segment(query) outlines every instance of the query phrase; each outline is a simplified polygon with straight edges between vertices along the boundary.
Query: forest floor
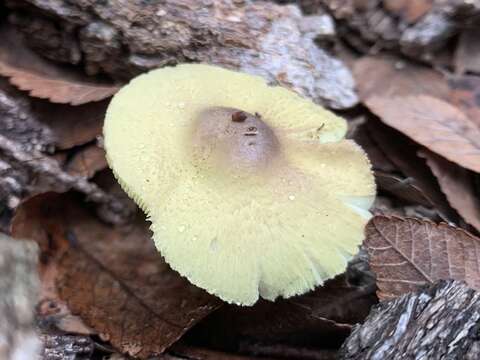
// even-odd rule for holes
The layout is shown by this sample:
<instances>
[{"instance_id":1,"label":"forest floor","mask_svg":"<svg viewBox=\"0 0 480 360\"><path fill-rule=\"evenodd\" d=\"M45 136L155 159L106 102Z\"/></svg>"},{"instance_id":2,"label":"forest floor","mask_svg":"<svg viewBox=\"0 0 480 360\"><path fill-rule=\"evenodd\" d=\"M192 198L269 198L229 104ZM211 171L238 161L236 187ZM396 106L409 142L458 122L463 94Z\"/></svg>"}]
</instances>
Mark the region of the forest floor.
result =
<instances>
[{"instance_id":1,"label":"forest floor","mask_svg":"<svg viewBox=\"0 0 480 360\"><path fill-rule=\"evenodd\" d=\"M38 333L44 359L231 359L479 359L480 352L480 217L480 0L300 0L296 1L188 0L71 1L65 0L0 0L0 235L0 315L0 340L0 359L26 359ZM119 187L106 163L102 133L103 119L111 97L132 78L150 69L185 62L209 63L257 75L293 90L345 118L349 124L348 137L360 144L371 160L378 192L361 251L343 274L307 294L274 302L262 301L248 308L229 305L195 287L168 267L154 247L146 217ZM39 264L33 244L38 244Z\"/></svg>"}]
</instances>

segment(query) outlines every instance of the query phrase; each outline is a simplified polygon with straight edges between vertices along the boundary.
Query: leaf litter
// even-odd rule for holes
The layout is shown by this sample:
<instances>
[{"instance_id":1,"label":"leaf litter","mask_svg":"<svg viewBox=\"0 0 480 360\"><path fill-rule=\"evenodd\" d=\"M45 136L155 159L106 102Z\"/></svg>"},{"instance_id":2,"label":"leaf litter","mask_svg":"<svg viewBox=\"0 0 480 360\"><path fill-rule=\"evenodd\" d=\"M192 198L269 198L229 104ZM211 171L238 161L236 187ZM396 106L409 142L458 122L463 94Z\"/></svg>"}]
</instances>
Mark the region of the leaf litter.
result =
<instances>
[{"instance_id":1,"label":"leaf litter","mask_svg":"<svg viewBox=\"0 0 480 360\"><path fill-rule=\"evenodd\" d=\"M45 99L55 103L78 105L101 100L112 96L119 88L117 85L94 82L79 75L72 71L69 71L44 60L32 51L25 45L21 35L13 30L12 28L4 26L0 28L0 36L3 40L0 44L0 74L8 78L11 83L21 90L28 91L30 96Z\"/></svg>"},{"instance_id":2,"label":"leaf litter","mask_svg":"<svg viewBox=\"0 0 480 360\"><path fill-rule=\"evenodd\" d=\"M165 359L188 358L250 359L259 356L271 358L331 359L356 323L363 322L376 302L397 298L444 279L461 280L477 291L480 286L479 262L480 204L480 85L478 50L473 29L455 30L459 35L453 48L436 49L433 38L421 45L417 36L425 33L419 28L446 12L429 0L411 2L385 0L380 11L388 30L379 37L378 29L362 21L376 10L373 5L351 11L349 2L335 8L335 1L322 1L346 27L336 35L332 52L345 57L355 79L357 91L362 105L350 110L359 121L349 121L352 136L366 151L371 159L379 191L364 243L368 257L361 261L360 278L369 277L368 263L377 279L368 285L352 283L351 270L307 295L272 303L261 301L252 308L240 308L225 304L191 285L168 267L153 247L146 221L132 206L119 200L124 196L107 169L101 139L103 116L110 97L118 90L117 84L87 77L76 69L48 61L29 48L19 32L4 24L0 29L0 72L10 83L30 96L14 91L4 79L0 89L7 102L0 102L0 115L15 126L0 127L0 170L21 185L13 197L12 181L0 181L0 212L2 223L10 224L13 237L34 239L40 246L41 298L36 309L39 327L46 332L47 350L58 355L60 347L78 343L88 357L95 352L92 337L102 349L142 358L157 355ZM116 218L112 212L105 214L101 207L112 201L130 213L109 225L101 220ZM365 45L376 37L380 48L400 49L408 58L386 50L377 54ZM436 59L427 55L440 49L448 56ZM315 5L300 3L311 14L320 11ZM463 16L458 14L441 24L452 25ZM451 30L444 28L438 36L450 36ZM52 335L51 329L72 335ZM361 29L360 35L353 36L350 29ZM27 147L33 138L39 146ZM60 194L46 192L52 190L67 192ZM445 47L447 37L439 42ZM87 195L71 192L72 188ZM389 46L387 35L393 35Z\"/></svg>"},{"instance_id":3,"label":"leaf litter","mask_svg":"<svg viewBox=\"0 0 480 360\"><path fill-rule=\"evenodd\" d=\"M112 227L104 224L82 207L81 200L76 195L47 193L28 200L21 205L13 221L12 232L16 237L28 237L43 245L41 257L51 266L43 268L44 276L49 278L47 293L56 300L65 302L72 313L77 315L103 339L110 341L113 346L122 352L143 358L161 353L197 322L221 305L218 299L195 287L171 270L154 248L147 222L140 217L133 223L124 226ZM54 280L58 290L52 285Z\"/></svg>"}]
</instances>

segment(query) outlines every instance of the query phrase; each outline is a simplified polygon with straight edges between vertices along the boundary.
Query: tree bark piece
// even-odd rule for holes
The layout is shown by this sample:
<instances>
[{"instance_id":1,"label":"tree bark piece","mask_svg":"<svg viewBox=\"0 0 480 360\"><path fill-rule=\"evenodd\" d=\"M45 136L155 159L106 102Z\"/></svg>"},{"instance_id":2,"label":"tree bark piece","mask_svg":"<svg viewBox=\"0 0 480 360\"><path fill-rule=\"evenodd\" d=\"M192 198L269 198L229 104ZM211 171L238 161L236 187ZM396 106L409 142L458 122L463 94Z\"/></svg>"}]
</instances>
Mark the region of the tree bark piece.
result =
<instances>
[{"instance_id":1,"label":"tree bark piece","mask_svg":"<svg viewBox=\"0 0 480 360\"><path fill-rule=\"evenodd\" d=\"M43 342L44 346L42 357L42 360L86 360L91 359L91 356L94 350L94 344L90 337L86 336L73 335L51 334L41 334L41 338Z\"/></svg>"},{"instance_id":2,"label":"tree bark piece","mask_svg":"<svg viewBox=\"0 0 480 360\"><path fill-rule=\"evenodd\" d=\"M14 209L22 199L30 195L50 191L62 192L73 189L86 195L89 200L100 205L102 217L105 221L112 223L123 223L136 211L120 196L114 196L105 191L82 175L74 173L70 174L63 170L60 164L51 154L56 142L56 135L49 123L45 121L49 114L39 115L38 110L42 108L38 102L32 103L28 97L15 89L1 78L0 81L0 202L5 204L7 208ZM89 110L84 106L83 111Z\"/></svg>"},{"instance_id":3,"label":"tree bark piece","mask_svg":"<svg viewBox=\"0 0 480 360\"><path fill-rule=\"evenodd\" d=\"M478 329L480 325L480 294L469 288L463 283L451 280L441 281L432 286L415 293L408 294L389 302L384 302L374 307L364 324L356 327L341 349L339 359L344 360L353 360L386 359L393 360L400 359L471 360L480 358L480 341L478 337Z\"/></svg>"},{"instance_id":4,"label":"tree bark piece","mask_svg":"<svg viewBox=\"0 0 480 360\"><path fill-rule=\"evenodd\" d=\"M133 0L126 2L86 0L73 2L62 0L15 0L6 2L12 11L8 19L24 32L31 47L50 59L71 64L84 64L88 74L106 73L117 79L127 79L149 69L185 62L198 62L214 64L264 77L271 83L280 83L317 102L339 109L352 107L357 103L352 76L344 64L316 46L315 39L323 33L331 37L333 23L329 15L303 16L298 7L291 5L283 6L263 1L229 0L183 0L153 1Z\"/></svg>"},{"instance_id":5,"label":"tree bark piece","mask_svg":"<svg viewBox=\"0 0 480 360\"><path fill-rule=\"evenodd\" d=\"M0 74L8 78L10 83L20 89L28 92L30 96L48 100L53 103L80 105L102 100L110 97L119 90L118 86L108 83L93 81L82 74L75 73L70 69L64 69L45 59L34 52L25 45L25 40L20 32L16 31L11 25L1 25L0 30L0 36L3 40L0 44Z\"/></svg>"},{"instance_id":6,"label":"tree bark piece","mask_svg":"<svg viewBox=\"0 0 480 360\"><path fill-rule=\"evenodd\" d=\"M480 10L480 3L476 1L448 0L367 0L358 1L354 0L314 0L314 8L318 9L322 5L327 7L341 25L339 31L345 40L363 52L375 52L384 49L392 49L397 50L410 57L433 63L440 61L438 55L448 46L448 42L464 28L477 24ZM301 6L306 7L313 0L300 0Z\"/></svg>"},{"instance_id":7,"label":"tree bark piece","mask_svg":"<svg viewBox=\"0 0 480 360\"><path fill-rule=\"evenodd\" d=\"M26 151L16 142L11 140L0 133L0 165L3 158L7 159L8 167L5 176L10 176L10 170L17 170L24 174L25 187L27 187L29 181L36 180L36 188L37 192L46 192L53 189L58 192L62 192L73 189L86 195L88 200L104 205L109 210L103 212L102 220L112 223L123 223L132 216L132 208L128 206L118 198L109 194L104 191L94 183L88 181L85 177L77 175L71 175L63 171L60 167L57 161L36 150ZM25 191L26 189L20 186L20 190ZM0 188L0 196L2 189Z\"/></svg>"},{"instance_id":8,"label":"tree bark piece","mask_svg":"<svg viewBox=\"0 0 480 360\"><path fill-rule=\"evenodd\" d=\"M34 308L36 303L39 286L39 282L36 269L38 252L38 247L32 242L15 240L4 235L0 234L0 359L34 359L40 352L41 344L34 330Z\"/></svg>"}]
</instances>

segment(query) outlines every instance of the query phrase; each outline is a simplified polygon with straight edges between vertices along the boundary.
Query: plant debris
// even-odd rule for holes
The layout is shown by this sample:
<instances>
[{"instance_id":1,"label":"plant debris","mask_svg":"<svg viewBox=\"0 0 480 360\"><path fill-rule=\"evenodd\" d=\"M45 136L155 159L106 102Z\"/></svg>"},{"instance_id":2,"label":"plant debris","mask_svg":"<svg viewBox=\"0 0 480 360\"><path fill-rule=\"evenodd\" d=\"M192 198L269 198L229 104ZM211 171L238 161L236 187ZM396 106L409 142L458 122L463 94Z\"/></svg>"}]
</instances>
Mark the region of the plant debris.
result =
<instances>
[{"instance_id":1,"label":"plant debris","mask_svg":"<svg viewBox=\"0 0 480 360\"><path fill-rule=\"evenodd\" d=\"M456 360L480 358L477 331L479 327L480 155L480 4L476 1L446 0L213 0L132 1L0 0L0 233L0 269L0 307L4 321L0 325L0 354L35 351L45 360L132 359L220 359L224 360L285 359L403 359L407 357ZM378 192L360 251L349 264L346 272L305 294L273 302L261 300L249 309L228 304L194 286L169 267L154 247L148 221L121 188L106 164L102 128L111 97L130 79L149 70L185 63L204 63L263 77L269 84L285 87L316 103L326 106L348 121L347 137L358 143L370 158ZM173 203L169 211L192 209L189 201ZM245 140L258 139L259 130L245 128ZM246 126L250 118L234 113L233 123ZM311 144L329 128L319 124ZM298 124L296 117L283 114L282 121ZM207 221L204 207L197 210L200 221ZM250 115L269 123L268 116L254 112ZM37 263L32 248L40 249ZM247 255L238 255L238 261L248 261ZM325 225L313 230L325 234Z\"/></svg>"}]
</instances>

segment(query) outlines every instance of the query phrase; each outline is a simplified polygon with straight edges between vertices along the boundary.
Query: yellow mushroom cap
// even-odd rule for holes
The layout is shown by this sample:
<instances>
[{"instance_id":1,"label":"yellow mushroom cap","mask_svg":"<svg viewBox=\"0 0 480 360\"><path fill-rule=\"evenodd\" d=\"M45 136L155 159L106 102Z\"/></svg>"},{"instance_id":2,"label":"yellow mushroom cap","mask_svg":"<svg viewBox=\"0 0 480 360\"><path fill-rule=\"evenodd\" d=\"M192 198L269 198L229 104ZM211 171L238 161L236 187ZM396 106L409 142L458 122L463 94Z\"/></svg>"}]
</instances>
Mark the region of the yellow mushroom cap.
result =
<instances>
[{"instance_id":1,"label":"yellow mushroom cap","mask_svg":"<svg viewBox=\"0 0 480 360\"><path fill-rule=\"evenodd\" d=\"M260 297L271 300L304 293L345 270L347 262L357 251L375 194L375 187L369 161L360 147L350 140L345 140L346 122L332 113L284 88L268 85L262 78L207 65L187 64L155 70L137 77L115 95L108 109L104 127L105 145L108 161L122 187L146 212L151 222L155 244L171 267L200 287L228 302L251 306Z\"/></svg>"}]
</instances>

